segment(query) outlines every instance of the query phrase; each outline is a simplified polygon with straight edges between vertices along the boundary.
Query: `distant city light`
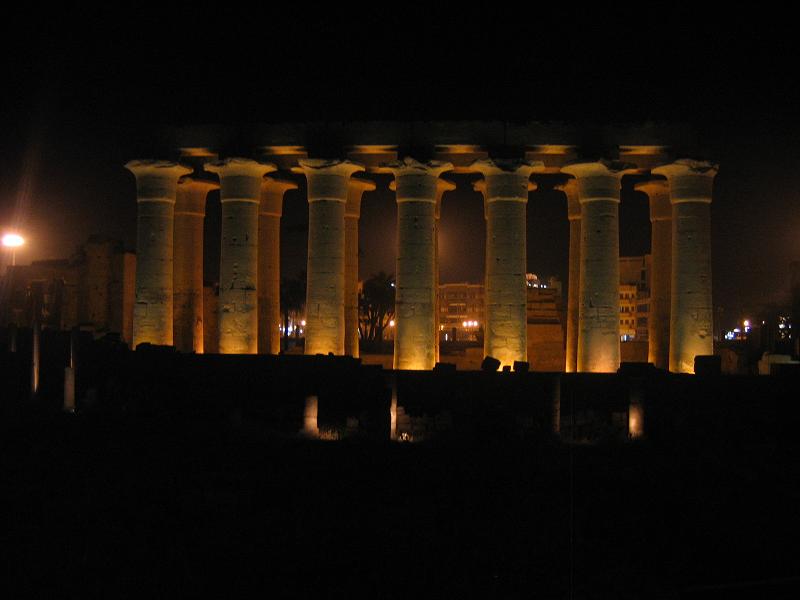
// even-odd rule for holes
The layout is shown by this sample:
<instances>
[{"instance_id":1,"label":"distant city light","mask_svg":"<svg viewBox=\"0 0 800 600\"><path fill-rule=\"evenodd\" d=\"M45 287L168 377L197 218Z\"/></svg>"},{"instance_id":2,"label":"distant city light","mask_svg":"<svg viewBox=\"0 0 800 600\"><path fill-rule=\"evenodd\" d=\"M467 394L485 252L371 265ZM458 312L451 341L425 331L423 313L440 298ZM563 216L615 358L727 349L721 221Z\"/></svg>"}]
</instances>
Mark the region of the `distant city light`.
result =
<instances>
[{"instance_id":1,"label":"distant city light","mask_svg":"<svg viewBox=\"0 0 800 600\"><path fill-rule=\"evenodd\" d=\"M305 320L301 320L301 326L305 327L306 326L306 322Z\"/></svg>"},{"instance_id":2,"label":"distant city light","mask_svg":"<svg viewBox=\"0 0 800 600\"><path fill-rule=\"evenodd\" d=\"M2 245L6 247L12 248L16 248L24 245L25 241L23 237L15 233L5 233L2 238Z\"/></svg>"}]
</instances>

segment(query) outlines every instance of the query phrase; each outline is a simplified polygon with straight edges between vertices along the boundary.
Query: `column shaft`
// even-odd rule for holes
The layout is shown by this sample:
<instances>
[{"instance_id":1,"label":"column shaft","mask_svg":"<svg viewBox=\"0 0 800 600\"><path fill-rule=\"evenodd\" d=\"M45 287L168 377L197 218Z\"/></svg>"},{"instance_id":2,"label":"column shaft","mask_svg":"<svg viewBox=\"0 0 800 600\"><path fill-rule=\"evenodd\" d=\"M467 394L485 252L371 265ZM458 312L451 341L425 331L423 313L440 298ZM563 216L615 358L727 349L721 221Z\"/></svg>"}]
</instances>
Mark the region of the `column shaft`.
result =
<instances>
[{"instance_id":1,"label":"column shaft","mask_svg":"<svg viewBox=\"0 0 800 600\"><path fill-rule=\"evenodd\" d=\"M481 160L473 163L473 167L485 176L486 256L485 290L486 308L484 343L484 354L498 359L502 366L511 366L516 361L527 361L527 287L525 278L527 261L526 238L526 208L528 197L529 179L533 169L532 165L521 162Z\"/></svg>"},{"instance_id":2,"label":"column shaft","mask_svg":"<svg viewBox=\"0 0 800 600\"><path fill-rule=\"evenodd\" d=\"M174 228L174 321L173 326L175 347L180 352L204 353L203 334L204 330L203 309L203 234L206 199L208 192L219 187L216 183L188 178L180 180L177 190L177 199L175 207Z\"/></svg>"},{"instance_id":3,"label":"column shaft","mask_svg":"<svg viewBox=\"0 0 800 600\"><path fill-rule=\"evenodd\" d=\"M578 199L577 179L571 179L561 187L567 197L567 212L569 224L568 290L567 294L566 337L566 372L577 372L577 362L579 322L580 276L581 257L580 253L581 241L581 208Z\"/></svg>"},{"instance_id":4,"label":"column shaft","mask_svg":"<svg viewBox=\"0 0 800 600\"><path fill-rule=\"evenodd\" d=\"M666 176L669 182L672 211L672 253L669 369L674 372L694 374L694 361L697 356L713 354L713 316L711 266L710 211L713 181L718 168L710 163L690 160L679 160L674 163L653 169L653 173Z\"/></svg>"},{"instance_id":5,"label":"column shaft","mask_svg":"<svg viewBox=\"0 0 800 600\"><path fill-rule=\"evenodd\" d=\"M579 323L577 358L577 371L582 372L616 372L620 363L619 314L619 244L618 213L621 173L612 170L603 162L572 164L562 170L577 177L581 216Z\"/></svg>"},{"instance_id":6,"label":"column shaft","mask_svg":"<svg viewBox=\"0 0 800 600\"><path fill-rule=\"evenodd\" d=\"M160 161L137 161L130 161L125 167L136 176L138 205L137 226L137 266L133 323L133 348L142 343L173 345L173 256L174 214L177 180L192 170L170 162Z\"/></svg>"},{"instance_id":7,"label":"column shaft","mask_svg":"<svg viewBox=\"0 0 800 600\"><path fill-rule=\"evenodd\" d=\"M274 165L262 164L252 160L239 158L232 158L210 164L206 170L218 173L220 178L222 211L219 309L219 352L223 354L256 354L258 349L258 312L257 307L259 206L263 176L267 173L275 170Z\"/></svg>"},{"instance_id":8,"label":"column shaft","mask_svg":"<svg viewBox=\"0 0 800 600\"><path fill-rule=\"evenodd\" d=\"M305 174L308 182L309 215L305 351L306 355L323 354L343 355L345 351L345 214L348 191L348 181L353 173L363 171L363 167L349 161L304 159L300 161L299 171Z\"/></svg>"},{"instance_id":9,"label":"column shaft","mask_svg":"<svg viewBox=\"0 0 800 600\"><path fill-rule=\"evenodd\" d=\"M358 293L359 269L359 221L362 196L365 191L371 191L375 189L375 184L370 181L351 178L348 185L348 195L345 211L345 323L344 354L358 358L360 354L359 341L359 316Z\"/></svg>"},{"instance_id":10,"label":"column shaft","mask_svg":"<svg viewBox=\"0 0 800 600\"><path fill-rule=\"evenodd\" d=\"M648 323L648 360L658 368L667 370L669 366L671 283L672 241L672 209L669 199L669 189L666 180L653 180L635 185L636 190L644 192L648 195L651 225L651 251L652 261Z\"/></svg>"},{"instance_id":11,"label":"column shaft","mask_svg":"<svg viewBox=\"0 0 800 600\"><path fill-rule=\"evenodd\" d=\"M285 191L299 187L295 183L268 177L263 180L261 191L261 198L259 207L258 258L258 353L263 354L279 354L282 324L280 301L280 227L283 202Z\"/></svg>"},{"instance_id":12,"label":"column shaft","mask_svg":"<svg viewBox=\"0 0 800 600\"><path fill-rule=\"evenodd\" d=\"M391 163L388 168L394 173L396 180L398 214L396 275L394 369L432 370L436 361L436 257L436 211L437 181L440 174L450 169L451 164L433 162L425 165L406 157L402 162Z\"/></svg>"}]
</instances>

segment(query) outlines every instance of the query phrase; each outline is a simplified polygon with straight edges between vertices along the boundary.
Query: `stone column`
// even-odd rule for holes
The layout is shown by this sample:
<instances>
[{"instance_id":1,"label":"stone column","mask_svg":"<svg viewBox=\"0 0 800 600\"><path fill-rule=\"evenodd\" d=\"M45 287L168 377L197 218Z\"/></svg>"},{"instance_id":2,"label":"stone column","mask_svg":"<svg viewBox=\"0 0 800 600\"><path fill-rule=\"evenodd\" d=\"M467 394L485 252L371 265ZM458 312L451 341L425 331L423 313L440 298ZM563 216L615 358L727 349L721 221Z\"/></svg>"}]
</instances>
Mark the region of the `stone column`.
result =
<instances>
[{"instance_id":1,"label":"stone column","mask_svg":"<svg viewBox=\"0 0 800 600\"><path fill-rule=\"evenodd\" d=\"M569 249L568 284L566 336L566 359L565 372L577 372L577 358L579 322L580 272L581 257L580 253L581 235L581 208L578 199L578 185L576 179L572 178L557 188L565 193L567 201L567 214L569 222Z\"/></svg>"},{"instance_id":2,"label":"stone column","mask_svg":"<svg viewBox=\"0 0 800 600\"><path fill-rule=\"evenodd\" d=\"M218 174L220 179L222 211L219 305L219 353L224 354L256 354L258 349L258 315L257 304L259 207L264 174L277 170L274 165L243 158L229 158L206 165L207 170Z\"/></svg>"},{"instance_id":3,"label":"stone column","mask_svg":"<svg viewBox=\"0 0 800 600\"><path fill-rule=\"evenodd\" d=\"M710 210L713 182L718 167L708 162L682 159L670 164L656 168L652 172L666 177L669 183L672 212L672 250L669 371L684 373L694 373L694 360L696 356L713 354L713 321L710 226Z\"/></svg>"},{"instance_id":4,"label":"stone column","mask_svg":"<svg viewBox=\"0 0 800 600\"><path fill-rule=\"evenodd\" d=\"M133 349L142 343L173 345L173 257L174 211L178 178L191 172L189 168L181 166L173 162L149 160L134 160L124 166L135 175L137 186L137 261L133 326Z\"/></svg>"},{"instance_id":5,"label":"stone column","mask_svg":"<svg viewBox=\"0 0 800 600\"><path fill-rule=\"evenodd\" d=\"M220 188L218 183L184 176L178 183L174 216L174 313L174 345L178 351L202 354L204 350L203 335L204 330L203 313L203 255L204 221L207 195L209 191Z\"/></svg>"},{"instance_id":6,"label":"stone column","mask_svg":"<svg viewBox=\"0 0 800 600\"><path fill-rule=\"evenodd\" d=\"M345 213L348 194L348 186L351 175L364 170L362 166L347 160L301 159L297 171L305 175L308 183L309 217L305 349L306 355L325 354L343 355L345 351Z\"/></svg>"},{"instance_id":7,"label":"stone column","mask_svg":"<svg viewBox=\"0 0 800 600\"><path fill-rule=\"evenodd\" d=\"M452 164L435 161L424 164L410 158L406 158L401 161L387 164L385 169L394 174L396 182L396 196L398 208L395 315L394 369L423 370L435 367L437 338L436 317L436 226L437 181L441 174L452 169Z\"/></svg>"},{"instance_id":8,"label":"stone column","mask_svg":"<svg viewBox=\"0 0 800 600\"><path fill-rule=\"evenodd\" d=\"M441 320L439 298L440 276L439 245L438 239L439 235L442 199L445 192L456 190L456 184L448 180L439 178L437 181L436 204L435 209L435 229L434 233L435 253L435 297L436 301L435 308L435 362L440 362L440 318Z\"/></svg>"},{"instance_id":9,"label":"stone column","mask_svg":"<svg viewBox=\"0 0 800 600\"><path fill-rule=\"evenodd\" d=\"M280 307L280 226L284 196L287 191L297 189L298 185L291 181L265 177L262 182L259 208L258 243L258 350L259 354L279 354L282 322Z\"/></svg>"},{"instance_id":10,"label":"stone column","mask_svg":"<svg viewBox=\"0 0 800 600\"><path fill-rule=\"evenodd\" d=\"M669 196L669 186L666 180L656 179L636 184L635 189L648 195L651 226L651 247L652 263L648 323L648 360L658 368L665 370L669 368L671 280L671 270L672 208Z\"/></svg>"},{"instance_id":11,"label":"stone column","mask_svg":"<svg viewBox=\"0 0 800 600\"><path fill-rule=\"evenodd\" d=\"M620 364L619 309L619 235L618 213L622 171L612 167L609 163L599 161L573 164L563 168L563 172L573 175L577 180L579 201L581 206L581 221L579 319L577 366L578 372L616 372Z\"/></svg>"},{"instance_id":12,"label":"stone column","mask_svg":"<svg viewBox=\"0 0 800 600\"><path fill-rule=\"evenodd\" d=\"M358 321L359 317L358 294L358 280L359 264L358 260L359 240L359 225L361 201L364 192L376 190L376 185L372 181L350 178L348 185L348 192L345 213L345 301L344 325L345 329L344 346L344 354L355 357L359 357L359 342Z\"/></svg>"},{"instance_id":13,"label":"stone column","mask_svg":"<svg viewBox=\"0 0 800 600\"><path fill-rule=\"evenodd\" d=\"M486 253L485 293L486 301L486 313L484 331L484 355L493 357L500 361L501 366L512 366L515 361L527 362L527 341L526 226L526 209L530 179L534 166L524 161L479 160L472 164L472 168L485 176Z\"/></svg>"}]
</instances>

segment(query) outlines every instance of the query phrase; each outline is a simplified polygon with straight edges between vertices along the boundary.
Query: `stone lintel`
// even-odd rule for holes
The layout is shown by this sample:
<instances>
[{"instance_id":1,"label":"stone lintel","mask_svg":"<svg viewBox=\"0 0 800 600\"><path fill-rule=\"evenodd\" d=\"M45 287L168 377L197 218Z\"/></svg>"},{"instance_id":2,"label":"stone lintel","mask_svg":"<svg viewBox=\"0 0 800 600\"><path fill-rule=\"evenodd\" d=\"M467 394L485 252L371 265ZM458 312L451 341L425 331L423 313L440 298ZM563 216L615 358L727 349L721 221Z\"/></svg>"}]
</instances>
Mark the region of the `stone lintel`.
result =
<instances>
[{"instance_id":1,"label":"stone lintel","mask_svg":"<svg viewBox=\"0 0 800 600\"><path fill-rule=\"evenodd\" d=\"M552 173L557 173L561 172L561 167L573 161L577 158L576 149L577 147L573 145L555 144L544 144L530 147L525 153L525 160L540 162L542 163L542 170L537 172Z\"/></svg>"},{"instance_id":2,"label":"stone lintel","mask_svg":"<svg viewBox=\"0 0 800 600\"><path fill-rule=\"evenodd\" d=\"M455 173L473 173L471 166L475 161L488 158L488 152L483 146L470 144L441 144L436 146L434 155L436 160L443 162L447 162L452 164L452 171Z\"/></svg>"},{"instance_id":3,"label":"stone lintel","mask_svg":"<svg viewBox=\"0 0 800 600\"><path fill-rule=\"evenodd\" d=\"M366 145L361 145L347 146L347 158L364 165L367 172L377 172L383 164L396 161L398 157L397 146L389 144L385 145L374 144Z\"/></svg>"},{"instance_id":4,"label":"stone lintel","mask_svg":"<svg viewBox=\"0 0 800 600\"><path fill-rule=\"evenodd\" d=\"M259 214L281 217L282 213L283 199L286 192L290 190L295 190L299 187L296 182L288 180L270 177L266 177L262 180L259 210Z\"/></svg>"},{"instance_id":5,"label":"stone lintel","mask_svg":"<svg viewBox=\"0 0 800 600\"><path fill-rule=\"evenodd\" d=\"M280 170L290 170L298 166L300 160L308 157L308 153L303 145L271 145L260 147L261 155L277 165Z\"/></svg>"},{"instance_id":6,"label":"stone lintel","mask_svg":"<svg viewBox=\"0 0 800 600\"><path fill-rule=\"evenodd\" d=\"M125 168L133 173L136 179L137 189L137 198L138 202L155 201L162 201L174 203L176 199L176 193L179 178L192 172L192 169L171 161L155 160L133 160L126 163Z\"/></svg>"},{"instance_id":7,"label":"stone lintel","mask_svg":"<svg viewBox=\"0 0 800 600\"><path fill-rule=\"evenodd\" d=\"M349 182L352 175L357 172L363 172L365 169L363 165L349 160L307 158L299 160L299 166L292 168L292 172L305 175L307 180L308 196L309 203L321 200L331 200L343 202L347 201Z\"/></svg>"},{"instance_id":8,"label":"stone lintel","mask_svg":"<svg viewBox=\"0 0 800 600\"><path fill-rule=\"evenodd\" d=\"M690 202L711 203L713 182L718 170L718 166L708 161L701 161L690 159L680 159L668 165L664 165L652 170L653 174L663 175L669 180L671 204Z\"/></svg>"},{"instance_id":9,"label":"stone lintel","mask_svg":"<svg viewBox=\"0 0 800 600\"><path fill-rule=\"evenodd\" d=\"M661 145L621 145L619 148L619 157L621 161L635 165L637 169L644 171L648 171L669 161L669 147Z\"/></svg>"}]
</instances>

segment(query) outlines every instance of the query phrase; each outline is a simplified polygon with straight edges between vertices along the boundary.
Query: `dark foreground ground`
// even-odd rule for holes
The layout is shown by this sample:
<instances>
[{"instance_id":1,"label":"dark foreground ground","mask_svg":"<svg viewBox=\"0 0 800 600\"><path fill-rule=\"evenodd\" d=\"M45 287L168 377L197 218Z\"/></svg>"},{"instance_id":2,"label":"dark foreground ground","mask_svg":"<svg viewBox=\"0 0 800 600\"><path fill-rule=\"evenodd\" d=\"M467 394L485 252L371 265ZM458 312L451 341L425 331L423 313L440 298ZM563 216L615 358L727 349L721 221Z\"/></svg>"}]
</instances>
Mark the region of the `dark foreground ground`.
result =
<instances>
[{"instance_id":1,"label":"dark foreground ground","mask_svg":"<svg viewBox=\"0 0 800 600\"><path fill-rule=\"evenodd\" d=\"M304 441L267 433L245 422L195 423L161 419L23 415L0 425L0 466L3 585L53 598L68 594L110 597L168 595L195 596L219 589L228 598L253 589L278 596L455 597L459 596L573 598L665 598L796 597L800 589L800 464L795 439L735 441L697 439L672 445L648 441L575 446L552 440L496 437L411 444L357 440L337 442Z\"/></svg>"}]
</instances>

